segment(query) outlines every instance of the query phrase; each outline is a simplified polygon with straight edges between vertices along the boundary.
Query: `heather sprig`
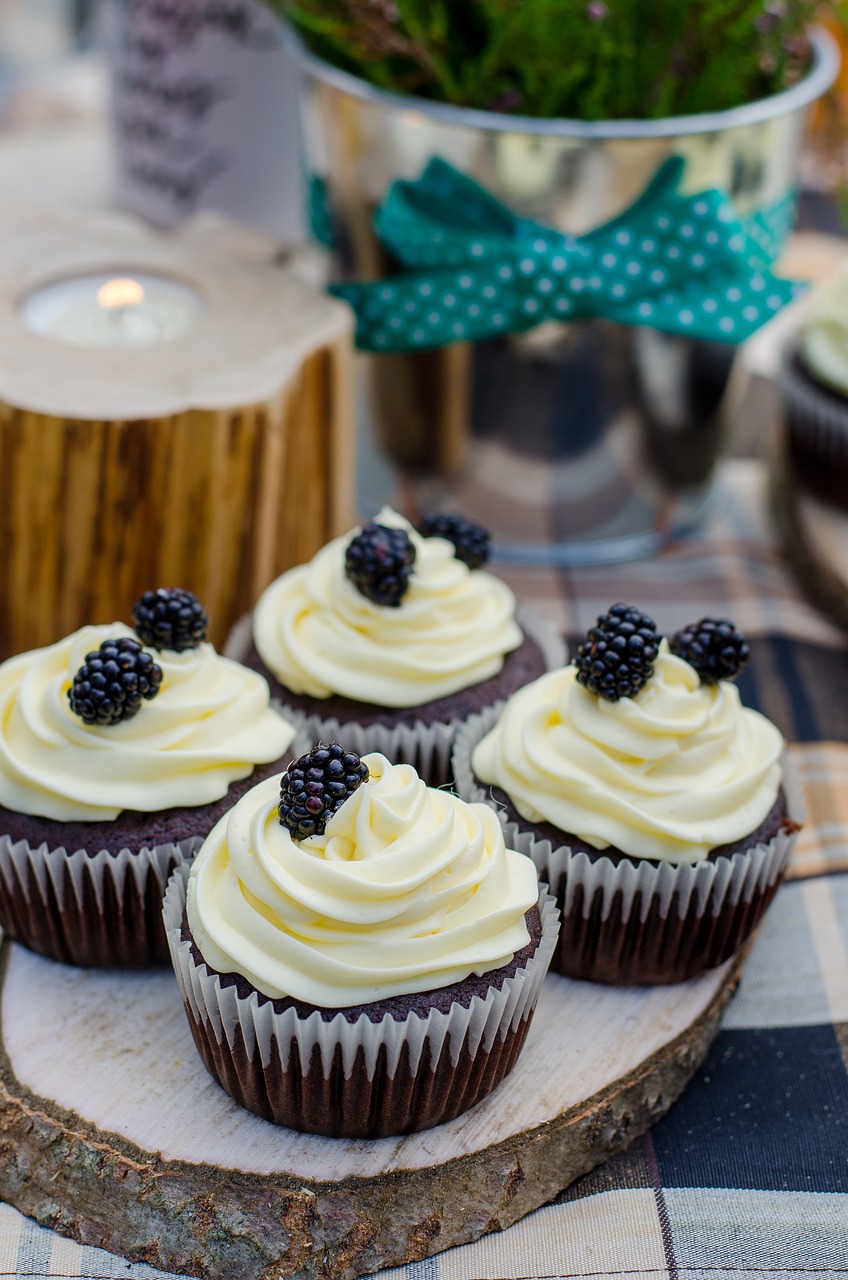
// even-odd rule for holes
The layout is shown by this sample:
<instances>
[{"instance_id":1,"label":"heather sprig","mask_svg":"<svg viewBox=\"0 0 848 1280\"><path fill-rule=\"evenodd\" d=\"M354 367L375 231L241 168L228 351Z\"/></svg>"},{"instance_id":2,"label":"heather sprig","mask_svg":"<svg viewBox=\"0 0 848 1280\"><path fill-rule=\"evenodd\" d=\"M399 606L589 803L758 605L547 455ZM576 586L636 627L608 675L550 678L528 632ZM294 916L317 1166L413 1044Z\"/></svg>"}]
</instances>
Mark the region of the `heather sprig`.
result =
<instances>
[{"instance_id":1,"label":"heather sprig","mask_svg":"<svg viewBox=\"0 0 848 1280\"><path fill-rule=\"evenodd\" d=\"M847 0L644 0L270 0L288 16L313 52L382 88L481 109L533 116L586 119L653 118L726 109L785 89L804 74L810 62L807 25L827 14L848 18Z\"/></svg>"}]
</instances>

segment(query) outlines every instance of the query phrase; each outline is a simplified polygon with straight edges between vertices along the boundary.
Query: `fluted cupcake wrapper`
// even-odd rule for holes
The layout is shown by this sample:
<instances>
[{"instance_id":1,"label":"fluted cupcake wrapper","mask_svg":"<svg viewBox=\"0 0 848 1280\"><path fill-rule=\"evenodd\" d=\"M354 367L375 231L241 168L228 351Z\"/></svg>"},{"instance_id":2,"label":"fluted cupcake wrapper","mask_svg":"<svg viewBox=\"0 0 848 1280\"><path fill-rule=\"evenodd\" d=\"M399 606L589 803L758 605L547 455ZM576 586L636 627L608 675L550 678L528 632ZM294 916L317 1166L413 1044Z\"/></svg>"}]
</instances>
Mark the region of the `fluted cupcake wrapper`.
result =
<instances>
[{"instance_id":1,"label":"fluted cupcake wrapper","mask_svg":"<svg viewBox=\"0 0 848 1280\"><path fill-rule=\"evenodd\" d=\"M345 747L361 755L371 752L379 752L392 762L411 764L428 785L440 786L452 780L451 762L454 743L466 717L427 723L401 708L396 709L397 717L407 717L404 721L389 725L374 723L363 724L355 720L322 715L319 711L304 713L288 706L278 698L272 698L272 703L287 714L312 745L320 741L341 740ZM547 671L565 664L567 649L564 639L550 623L526 606L519 606L515 614L523 632L539 646ZM237 660L243 659L251 644L251 618L242 618L233 630L224 648L225 654Z\"/></svg>"},{"instance_id":2,"label":"fluted cupcake wrapper","mask_svg":"<svg viewBox=\"0 0 848 1280\"><path fill-rule=\"evenodd\" d=\"M345 747L361 756L371 752L379 752L392 762L411 764L422 778L432 786L438 786L450 780L451 753L457 732L462 722L458 720L428 724L418 720L409 723L390 726L375 724L363 725L354 721L316 715L303 716L301 727L310 744L339 740Z\"/></svg>"},{"instance_id":3,"label":"fluted cupcake wrapper","mask_svg":"<svg viewBox=\"0 0 848 1280\"><path fill-rule=\"evenodd\" d=\"M559 916L553 899L542 886L538 902L543 932L536 950L523 967L484 997L472 994L468 1006L455 1002L446 1013L434 1008L424 1018L412 1010L403 1021L387 1013L377 1022L364 1013L351 1022L340 1012L326 1020L317 1010L305 1017L291 1006L281 1011L253 989L247 997L192 955L192 943L182 936L188 866L182 866L171 877L164 900L164 920L171 956L195 1041L208 1070L239 1104L281 1125L334 1136L385 1136L429 1127L455 1117L493 1090L513 1065L525 1037L556 942Z\"/></svg>"},{"instance_id":4,"label":"fluted cupcake wrapper","mask_svg":"<svg viewBox=\"0 0 848 1280\"><path fill-rule=\"evenodd\" d=\"M594 858L565 844L558 846L511 821L474 774L470 759L475 746L495 725L503 706L490 708L471 719L458 736L453 758L457 789L463 800L487 803L499 813L507 845L532 858L540 878L549 884L562 913L562 926L551 968L570 977L626 985L659 984L686 980L729 959L750 935L772 898L787 865L798 830L781 831L768 842L731 855L684 865L626 857L617 862L601 853ZM799 784L784 760L784 788L793 825L802 823L804 807Z\"/></svg>"},{"instance_id":5,"label":"fluted cupcake wrapper","mask_svg":"<svg viewBox=\"0 0 848 1280\"><path fill-rule=\"evenodd\" d=\"M785 354L779 373L779 386L783 399L793 470L811 491L843 508L848 507L846 480L848 473L848 400L835 391L817 384L812 375L805 372L797 352L791 350Z\"/></svg>"},{"instance_id":6,"label":"fluted cupcake wrapper","mask_svg":"<svg viewBox=\"0 0 848 1280\"><path fill-rule=\"evenodd\" d=\"M136 851L127 849L90 853L83 849L68 852L64 847L31 846L25 839L15 842L8 835L0 836L0 924L9 936L50 959L82 966L133 966L168 963L168 950L161 918L161 904L167 881L174 868L192 859L204 840L201 835Z\"/></svg>"}]
</instances>

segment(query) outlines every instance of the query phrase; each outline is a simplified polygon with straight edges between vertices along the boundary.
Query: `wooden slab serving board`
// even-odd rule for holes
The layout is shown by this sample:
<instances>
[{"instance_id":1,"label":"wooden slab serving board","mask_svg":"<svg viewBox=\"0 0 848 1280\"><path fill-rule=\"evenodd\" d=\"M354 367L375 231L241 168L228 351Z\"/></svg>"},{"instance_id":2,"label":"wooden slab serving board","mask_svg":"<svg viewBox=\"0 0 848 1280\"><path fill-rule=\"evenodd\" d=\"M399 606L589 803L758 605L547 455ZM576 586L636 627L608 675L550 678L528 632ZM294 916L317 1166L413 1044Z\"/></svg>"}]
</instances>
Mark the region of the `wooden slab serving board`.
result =
<instances>
[{"instance_id":1,"label":"wooden slab serving board","mask_svg":"<svg viewBox=\"0 0 848 1280\"><path fill-rule=\"evenodd\" d=\"M668 988L618 990L548 976L524 1051L511 1077L486 1101L446 1126L406 1137L368 1142L317 1138L280 1129L238 1108L206 1073L195 1050L171 972L83 971L51 962L6 942L0 959L0 1197L62 1234L160 1267L217 1280L341 1280L425 1256L503 1228L549 1200L559 1189L624 1147L667 1110L700 1064L718 1028L721 1012L738 979L739 959L695 981Z\"/></svg>"}]
</instances>

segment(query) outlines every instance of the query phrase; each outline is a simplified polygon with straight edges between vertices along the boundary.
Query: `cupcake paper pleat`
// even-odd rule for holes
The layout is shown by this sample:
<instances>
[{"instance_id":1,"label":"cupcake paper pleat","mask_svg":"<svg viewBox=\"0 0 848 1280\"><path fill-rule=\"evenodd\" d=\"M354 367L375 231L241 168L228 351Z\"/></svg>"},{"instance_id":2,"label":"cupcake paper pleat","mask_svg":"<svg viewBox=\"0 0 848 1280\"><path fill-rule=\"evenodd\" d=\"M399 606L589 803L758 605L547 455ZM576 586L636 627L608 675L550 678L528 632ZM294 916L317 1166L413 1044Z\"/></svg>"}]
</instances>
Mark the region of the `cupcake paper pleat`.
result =
<instances>
[{"instance_id":1,"label":"cupcake paper pleat","mask_svg":"<svg viewBox=\"0 0 848 1280\"><path fill-rule=\"evenodd\" d=\"M10 836L0 836L0 915L9 935L52 959L86 965L107 965L167 963L167 955L157 913L148 910L149 898L161 897L173 868L191 860L203 842L200 836L135 851L123 849L114 854L104 849L93 854L81 849L69 853L62 847L32 846L25 840L13 842ZM132 903L134 918L128 919L118 904ZM147 938L148 928L156 937Z\"/></svg>"},{"instance_id":2,"label":"cupcake paper pleat","mask_svg":"<svg viewBox=\"0 0 848 1280\"><path fill-rule=\"evenodd\" d=\"M490 988L485 998L474 995L468 1007L455 1003L447 1014L433 1008L425 1019L414 1013L401 1022L388 1015L374 1022L365 1013L351 1023L340 1012L327 1021L316 1011L304 1019L292 1007L276 1013L271 1000L260 1000L256 992L240 997L234 985L223 985L219 976L193 958L191 943L181 937L188 867L182 866L172 875L165 898L164 917L173 963L183 995L195 1018L210 1027L219 1045L225 1038L231 1050L236 1043L238 1027L249 1058L258 1053L265 1069L275 1053L284 1072L289 1069L290 1054L297 1053L302 1073L307 1074L316 1047L319 1051L325 1079L329 1077L335 1056L340 1049L345 1078L350 1078L358 1053L363 1055L369 1080L373 1080L381 1049L385 1051L387 1077L394 1079L405 1047L409 1071L416 1073L427 1046L431 1064L436 1064L445 1045L455 1067L463 1050L471 1056L490 1052L498 1035L502 1040L533 1012L556 942L559 917L553 900L543 887L538 902L544 931L534 954L520 971L504 981L500 989Z\"/></svg>"},{"instance_id":3,"label":"cupcake paper pleat","mask_svg":"<svg viewBox=\"0 0 848 1280\"><path fill-rule=\"evenodd\" d=\"M463 800L488 803L497 809L507 845L531 857L539 874L556 894L563 914L563 928L552 968L576 977L592 978L599 962L594 949L599 941L590 930L585 940L586 954L566 954L567 940L579 902L583 921L596 914L601 925L610 920L613 909L620 918L621 969L614 970L615 958L600 955L606 973L616 972L615 982L660 981L659 972L667 963L668 981L680 981L727 958L742 943L769 902L788 864L797 831L779 831L770 841L734 854L692 864L623 859L617 863L600 852L596 859L538 837L509 820L472 773L471 755L475 746L495 724L502 708L495 706L471 718L459 734L453 757L457 789ZM804 805L800 786L784 756L783 783L789 816L798 825L804 820ZM656 913L665 931L648 936L642 926ZM690 916L690 924L677 938L675 922ZM697 965L697 955L709 956L711 963ZM648 971L636 970L636 956Z\"/></svg>"},{"instance_id":4,"label":"cupcake paper pleat","mask_svg":"<svg viewBox=\"0 0 848 1280\"><path fill-rule=\"evenodd\" d=\"M287 714L310 743L341 741L346 748L362 755L376 750L394 763L410 763L430 785L442 785L452 778L451 757L457 735L464 721L459 717L446 721L425 722L415 718L413 710L386 708L387 712L413 717L404 723L385 725L375 722L364 725L354 719L346 720L321 715L319 710L309 713L294 710L277 698L272 698L272 704ZM539 647L547 671L563 665L568 657L564 639L548 621L526 606L520 605L515 614L522 629ZM241 661L250 648L252 635L250 618L242 618L232 630L223 653Z\"/></svg>"}]
</instances>

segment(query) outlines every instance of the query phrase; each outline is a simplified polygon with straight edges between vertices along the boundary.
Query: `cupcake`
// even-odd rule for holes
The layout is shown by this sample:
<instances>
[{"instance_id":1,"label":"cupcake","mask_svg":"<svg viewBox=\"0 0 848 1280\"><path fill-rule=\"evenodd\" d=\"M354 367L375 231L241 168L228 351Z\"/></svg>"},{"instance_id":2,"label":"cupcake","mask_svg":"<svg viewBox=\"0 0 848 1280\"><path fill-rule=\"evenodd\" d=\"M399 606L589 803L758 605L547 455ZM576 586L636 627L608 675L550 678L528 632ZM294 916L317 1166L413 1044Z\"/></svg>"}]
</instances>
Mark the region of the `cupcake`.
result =
<instances>
[{"instance_id":1,"label":"cupcake","mask_svg":"<svg viewBox=\"0 0 848 1280\"><path fill-rule=\"evenodd\" d=\"M848 267L847 263L837 277L812 295L797 341L784 357L780 375L790 472L808 491L825 501L848 510Z\"/></svg>"},{"instance_id":2,"label":"cupcake","mask_svg":"<svg viewBox=\"0 0 848 1280\"><path fill-rule=\"evenodd\" d=\"M487 805L467 805L450 793L428 788L409 764L392 764L377 752L361 758L335 744L317 746L279 779L268 779L250 790L209 835L192 867L178 868L168 886L164 913L171 953L195 1043L209 1072L237 1103L274 1123L331 1137L377 1137L429 1128L459 1115L491 1092L510 1071L521 1048L555 942L558 916L551 897L540 891L531 861L505 847L501 825Z\"/></svg>"},{"instance_id":3,"label":"cupcake","mask_svg":"<svg viewBox=\"0 0 848 1280\"><path fill-rule=\"evenodd\" d=\"M0 925L12 937L49 958L81 965L137 965L167 962L168 953L161 921L161 897L173 866L192 856L221 815L258 779L280 771L296 731L271 705L268 686L258 675L221 656L205 640L205 613L190 592L163 590L146 594L135 608L136 632L121 623L85 627L51 646L19 655L0 664Z\"/></svg>"},{"instance_id":4,"label":"cupcake","mask_svg":"<svg viewBox=\"0 0 848 1280\"><path fill-rule=\"evenodd\" d=\"M685 980L728 959L747 938L771 900L787 862L797 827L798 802L783 778L781 734L766 718L742 705L732 678L748 658L747 644L730 622L705 619L665 641L649 618L626 605L616 605L590 631L572 665L546 674L510 698L500 714L483 714L459 736L455 756L458 788L466 799L486 799L499 809L509 845L529 854L558 901L564 919L553 967L570 977L617 984L658 984Z\"/></svg>"},{"instance_id":5,"label":"cupcake","mask_svg":"<svg viewBox=\"0 0 848 1280\"><path fill-rule=\"evenodd\" d=\"M456 517L434 517L428 527L436 532L421 534L392 510L384 509L374 522L329 543L309 563L288 571L265 590L253 614L252 635L236 636L227 650L266 676L280 705L302 716L309 739L341 738L356 752L379 751L391 759L412 763L427 781L437 786L450 778L450 753L457 729L468 716L501 699L565 658L562 641L530 616L516 621L516 601L506 584L483 570L488 538L480 527Z\"/></svg>"}]
</instances>

